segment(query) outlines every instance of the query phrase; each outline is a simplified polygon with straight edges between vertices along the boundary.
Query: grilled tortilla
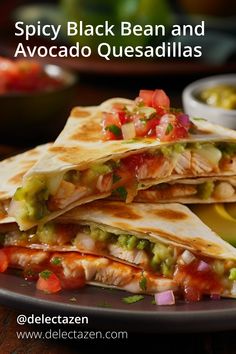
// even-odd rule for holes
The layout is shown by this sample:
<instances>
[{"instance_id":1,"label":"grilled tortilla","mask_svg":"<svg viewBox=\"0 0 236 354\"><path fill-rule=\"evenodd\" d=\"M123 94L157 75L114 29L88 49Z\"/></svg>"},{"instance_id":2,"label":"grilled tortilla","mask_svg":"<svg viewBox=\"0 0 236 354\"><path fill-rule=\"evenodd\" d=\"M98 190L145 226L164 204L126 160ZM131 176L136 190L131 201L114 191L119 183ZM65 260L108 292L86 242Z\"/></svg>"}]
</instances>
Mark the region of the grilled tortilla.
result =
<instances>
[{"instance_id":1,"label":"grilled tortilla","mask_svg":"<svg viewBox=\"0 0 236 354\"><path fill-rule=\"evenodd\" d=\"M217 177L208 177L185 179L179 179L171 182L158 184L146 190L139 191L134 199L137 202L160 203L176 202L186 204L227 203L236 201L236 176L229 176L221 177Z\"/></svg>"},{"instance_id":2,"label":"grilled tortilla","mask_svg":"<svg viewBox=\"0 0 236 354\"><path fill-rule=\"evenodd\" d=\"M127 100L119 99L109 100L99 106L93 107L77 107L73 109L65 127L53 145L49 146L43 157L28 171L23 180L23 187L18 189L11 204L10 215L14 216L22 230L26 230L35 225L42 224L87 201L106 197L118 193L126 202L131 202L139 190L143 190L160 183L172 181L182 178L186 178L210 176L231 176L236 174L236 132L204 121L196 120L194 132L184 139L175 141L162 142L155 138L143 138L127 140L114 140L104 141L102 133L101 121L104 110L110 110L114 102L125 105L127 109L134 105L134 101Z\"/></svg>"},{"instance_id":3,"label":"grilled tortilla","mask_svg":"<svg viewBox=\"0 0 236 354\"><path fill-rule=\"evenodd\" d=\"M197 218L186 206L178 204L146 204L138 203L126 204L114 201L96 201L91 203L78 207L37 229L24 232L14 229L2 233L2 244L6 247L15 246L41 250L47 252L77 252L106 258L123 263L164 278L172 280L182 292L193 290L200 299L202 294L218 294L226 296L235 296L236 264L236 249L220 238Z\"/></svg>"}]
</instances>

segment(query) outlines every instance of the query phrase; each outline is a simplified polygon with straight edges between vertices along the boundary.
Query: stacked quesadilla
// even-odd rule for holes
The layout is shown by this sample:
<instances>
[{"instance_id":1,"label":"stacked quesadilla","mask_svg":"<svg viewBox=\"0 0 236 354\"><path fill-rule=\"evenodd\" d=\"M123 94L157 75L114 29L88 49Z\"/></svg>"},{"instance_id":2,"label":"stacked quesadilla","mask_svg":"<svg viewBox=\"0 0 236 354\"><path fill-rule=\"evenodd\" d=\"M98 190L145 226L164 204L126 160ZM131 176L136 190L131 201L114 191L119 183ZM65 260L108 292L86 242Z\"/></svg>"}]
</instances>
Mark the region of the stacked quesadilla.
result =
<instances>
[{"instance_id":1,"label":"stacked quesadilla","mask_svg":"<svg viewBox=\"0 0 236 354\"><path fill-rule=\"evenodd\" d=\"M23 269L26 278L39 278L39 289L53 291L47 287L49 280L54 283L54 289L67 288L77 288L86 284L107 285L137 293L155 293L168 290L182 293L188 301L197 301L205 294L232 297L236 296L236 251L201 222L186 206L172 202L190 203L197 202L214 202L220 199L226 202L235 201L236 145L236 132L199 120L192 122L181 112L170 111L165 95L163 106L157 100L150 102L142 92L138 100L111 99L96 107L81 107L73 109L65 127L55 143L37 148L24 154L0 163L1 176L0 187L1 212L0 227L2 242L1 257L4 261L2 271L8 267ZM39 153L38 160L34 160L32 151Z\"/></svg>"}]
</instances>

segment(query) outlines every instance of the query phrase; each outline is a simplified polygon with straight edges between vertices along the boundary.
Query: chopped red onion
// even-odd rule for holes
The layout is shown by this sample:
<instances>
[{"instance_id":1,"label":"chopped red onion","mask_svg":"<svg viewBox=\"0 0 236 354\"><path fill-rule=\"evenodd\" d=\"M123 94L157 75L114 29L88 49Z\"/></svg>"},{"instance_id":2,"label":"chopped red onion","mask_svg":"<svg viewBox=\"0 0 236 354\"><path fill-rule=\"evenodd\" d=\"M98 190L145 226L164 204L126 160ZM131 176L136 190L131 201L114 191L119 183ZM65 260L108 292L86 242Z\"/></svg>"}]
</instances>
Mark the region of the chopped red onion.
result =
<instances>
[{"instance_id":1,"label":"chopped red onion","mask_svg":"<svg viewBox=\"0 0 236 354\"><path fill-rule=\"evenodd\" d=\"M158 293L154 295L156 304L161 306L164 305L174 305L175 303L175 298L174 294L172 290L167 290L169 291L163 291L165 292Z\"/></svg>"},{"instance_id":2,"label":"chopped red onion","mask_svg":"<svg viewBox=\"0 0 236 354\"><path fill-rule=\"evenodd\" d=\"M198 265L197 270L198 271L202 272L204 271L208 271L210 268L209 264L201 260Z\"/></svg>"},{"instance_id":3,"label":"chopped red onion","mask_svg":"<svg viewBox=\"0 0 236 354\"><path fill-rule=\"evenodd\" d=\"M186 114L182 114L178 115L178 120L180 124L184 127L188 127L190 123L190 120L188 115Z\"/></svg>"},{"instance_id":4,"label":"chopped red onion","mask_svg":"<svg viewBox=\"0 0 236 354\"><path fill-rule=\"evenodd\" d=\"M220 294L211 294L210 296L211 300L216 301L221 299L221 298Z\"/></svg>"},{"instance_id":5,"label":"chopped red onion","mask_svg":"<svg viewBox=\"0 0 236 354\"><path fill-rule=\"evenodd\" d=\"M190 251L186 250L182 253L181 257L183 261L185 264L189 264L195 260L196 258Z\"/></svg>"}]
</instances>

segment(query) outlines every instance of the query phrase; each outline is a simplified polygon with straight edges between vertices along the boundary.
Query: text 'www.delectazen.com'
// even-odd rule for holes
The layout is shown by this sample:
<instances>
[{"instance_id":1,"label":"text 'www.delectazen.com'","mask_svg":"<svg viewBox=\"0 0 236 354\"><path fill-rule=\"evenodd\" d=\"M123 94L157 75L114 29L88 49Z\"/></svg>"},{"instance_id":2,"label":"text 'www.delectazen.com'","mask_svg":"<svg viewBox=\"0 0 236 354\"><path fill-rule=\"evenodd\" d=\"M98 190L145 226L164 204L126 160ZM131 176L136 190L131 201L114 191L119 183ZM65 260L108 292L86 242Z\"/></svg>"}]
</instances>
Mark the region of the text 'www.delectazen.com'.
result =
<instances>
[{"instance_id":1,"label":"text 'www.delectazen.com'","mask_svg":"<svg viewBox=\"0 0 236 354\"><path fill-rule=\"evenodd\" d=\"M87 331L78 331L74 330L70 331L60 330L62 329L53 330L51 329L45 332L41 331L16 331L16 335L18 339L58 339L85 340L89 339L90 340L96 340L100 339L105 340L128 339L128 332L124 331L91 331L93 330Z\"/></svg>"}]
</instances>

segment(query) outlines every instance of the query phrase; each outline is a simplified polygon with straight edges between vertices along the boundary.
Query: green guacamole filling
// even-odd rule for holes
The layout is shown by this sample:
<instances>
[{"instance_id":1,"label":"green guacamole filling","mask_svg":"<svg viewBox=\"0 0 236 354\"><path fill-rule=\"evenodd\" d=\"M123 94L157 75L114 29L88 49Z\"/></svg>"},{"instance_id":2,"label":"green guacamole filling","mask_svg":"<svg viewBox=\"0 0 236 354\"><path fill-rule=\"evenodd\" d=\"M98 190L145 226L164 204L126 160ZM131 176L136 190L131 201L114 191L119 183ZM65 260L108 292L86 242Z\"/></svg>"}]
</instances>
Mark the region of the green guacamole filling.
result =
<instances>
[{"instance_id":1,"label":"green guacamole filling","mask_svg":"<svg viewBox=\"0 0 236 354\"><path fill-rule=\"evenodd\" d=\"M30 220L39 220L43 218L48 212L45 202L49 199L49 192L47 188L46 181L42 176L33 177L28 179L23 187L19 187L16 191L14 197L14 201L23 201L24 203L22 207L22 214L21 216L23 219L26 218Z\"/></svg>"},{"instance_id":2,"label":"green guacamole filling","mask_svg":"<svg viewBox=\"0 0 236 354\"><path fill-rule=\"evenodd\" d=\"M134 235L127 234L123 234L117 235L102 229L96 226L86 226L84 231L97 241L116 244L121 247L129 251L136 250L145 250L149 258L149 265L151 269L160 273L165 276L169 276L173 273L174 261L175 263L174 254L174 247L166 245L159 242L155 243L150 241L146 239L139 238Z\"/></svg>"}]
</instances>

